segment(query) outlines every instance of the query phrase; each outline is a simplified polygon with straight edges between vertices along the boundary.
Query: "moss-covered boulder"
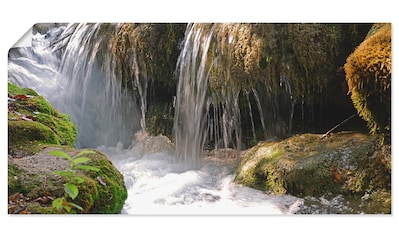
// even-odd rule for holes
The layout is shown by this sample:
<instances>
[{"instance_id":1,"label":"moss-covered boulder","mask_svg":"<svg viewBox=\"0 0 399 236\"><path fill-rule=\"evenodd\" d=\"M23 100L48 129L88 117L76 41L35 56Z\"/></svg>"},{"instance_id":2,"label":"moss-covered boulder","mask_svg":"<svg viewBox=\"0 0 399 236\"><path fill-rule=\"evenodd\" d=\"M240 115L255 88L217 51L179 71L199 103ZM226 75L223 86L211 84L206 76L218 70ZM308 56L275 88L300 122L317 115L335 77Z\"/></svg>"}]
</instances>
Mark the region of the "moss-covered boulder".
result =
<instances>
[{"instance_id":1,"label":"moss-covered boulder","mask_svg":"<svg viewBox=\"0 0 399 236\"><path fill-rule=\"evenodd\" d=\"M53 107L46 99L38 94L33 90L29 88L20 88L14 84L8 82L8 142L9 150L13 154L20 153L19 155L33 154L40 150L44 144L60 144L72 146L75 141L77 133L77 129L70 116L60 112Z\"/></svg>"},{"instance_id":2,"label":"moss-covered boulder","mask_svg":"<svg viewBox=\"0 0 399 236\"><path fill-rule=\"evenodd\" d=\"M370 31L366 38L347 59L345 66L346 78L353 103L358 113L367 123L371 133L390 133L391 119L391 79L392 63L391 40L391 24L375 24Z\"/></svg>"},{"instance_id":3,"label":"moss-covered boulder","mask_svg":"<svg viewBox=\"0 0 399 236\"><path fill-rule=\"evenodd\" d=\"M60 157L50 155L49 152L55 150L61 150L69 155L73 157L86 150L79 150L58 146L54 146L45 148L35 155L22 158L9 158L8 171L9 211L10 214L19 213L21 208L27 213L36 214L50 214L67 213L61 209L56 209L52 207L52 201L57 198L65 197L64 186L69 180L64 176L56 174L54 171L63 171L70 167L69 161ZM86 164L99 169L99 171L81 170L77 171L75 175L81 177L84 181L83 183L73 182L78 188L78 196L74 199L67 198L67 200L83 208L82 211L76 211L76 213L92 213L119 214L127 197L127 191L124 185L123 177L110 161L107 156L100 152L92 149L88 154L84 155L91 160Z\"/></svg>"},{"instance_id":4,"label":"moss-covered boulder","mask_svg":"<svg viewBox=\"0 0 399 236\"><path fill-rule=\"evenodd\" d=\"M8 213L13 214L29 213L38 214L55 214L68 213L63 209L52 208L52 204L55 199L65 197L66 201L80 206L83 210L75 209L69 213L107 213L120 214L127 196L127 192L122 174L116 169L106 155L96 150L87 151L74 149L73 144L76 138L77 130L69 115L60 112L41 96L31 89L27 88L22 89L12 83L8 83L8 194L9 198ZM87 165L99 171L83 170L78 169L74 176L83 181L72 180L53 171L64 171L70 169L71 163L66 159L48 154L54 150L60 150L73 158L80 153L84 152L86 157L90 159ZM66 183L71 183L78 187L78 196L72 200L64 188Z\"/></svg>"},{"instance_id":5,"label":"moss-covered boulder","mask_svg":"<svg viewBox=\"0 0 399 236\"><path fill-rule=\"evenodd\" d=\"M380 209L387 209L384 213L390 212L391 172L391 156L390 145L380 146L377 137L365 134L344 132L340 132L323 139L317 134L304 134L291 137L281 141L260 143L243 154L243 158L237 169L236 182L270 193L279 194L289 194L300 197L313 196L317 197L329 194L355 197L359 199L367 193L389 193L380 195L384 197L374 201L380 204Z\"/></svg>"}]
</instances>

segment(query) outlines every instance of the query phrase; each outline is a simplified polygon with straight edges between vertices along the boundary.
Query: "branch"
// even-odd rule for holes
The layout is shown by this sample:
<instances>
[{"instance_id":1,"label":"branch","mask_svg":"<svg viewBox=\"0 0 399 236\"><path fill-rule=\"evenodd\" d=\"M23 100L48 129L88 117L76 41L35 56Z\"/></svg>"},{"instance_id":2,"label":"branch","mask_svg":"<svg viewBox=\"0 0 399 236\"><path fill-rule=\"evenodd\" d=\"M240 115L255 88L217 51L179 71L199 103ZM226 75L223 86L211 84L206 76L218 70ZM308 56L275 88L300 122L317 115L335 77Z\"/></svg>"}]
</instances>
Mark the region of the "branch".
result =
<instances>
[{"instance_id":1,"label":"branch","mask_svg":"<svg viewBox=\"0 0 399 236\"><path fill-rule=\"evenodd\" d=\"M356 113L352 115L340 123L335 126L331 129L326 132L326 133L321 136L321 139L323 139L329 136L332 132L333 131L338 128L338 127L342 125L352 118L356 116Z\"/></svg>"}]
</instances>

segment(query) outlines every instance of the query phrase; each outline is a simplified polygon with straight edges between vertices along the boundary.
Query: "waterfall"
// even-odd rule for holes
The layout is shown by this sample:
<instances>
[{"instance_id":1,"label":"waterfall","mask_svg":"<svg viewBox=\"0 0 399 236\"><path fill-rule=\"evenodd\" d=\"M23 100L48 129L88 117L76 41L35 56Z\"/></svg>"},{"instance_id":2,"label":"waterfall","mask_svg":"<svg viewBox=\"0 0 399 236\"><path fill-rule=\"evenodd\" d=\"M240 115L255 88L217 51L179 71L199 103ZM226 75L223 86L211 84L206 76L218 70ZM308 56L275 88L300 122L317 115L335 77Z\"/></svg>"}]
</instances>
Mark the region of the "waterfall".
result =
<instances>
[{"instance_id":1,"label":"waterfall","mask_svg":"<svg viewBox=\"0 0 399 236\"><path fill-rule=\"evenodd\" d=\"M181 161L188 167L196 167L204 145L206 137L206 115L208 111L206 96L208 87L209 67L207 64L208 54L207 54L213 34L214 27L207 32L200 25L190 24L187 27L184 46L178 59L177 68L179 79L176 98L176 106L174 122L176 153L177 159Z\"/></svg>"},{"instance_id":2,"label":"waterfall","mask_svg":"<svg viewBox=\"0 0 399 236\"><path fill-rule=\"evenodd\" d=\"M35 89L61 111L71 115L72 119L78 128L77 147L96 147L102 145L114 146L119 143L126 147L131 146L135 132L139 130L139 124L140 116L134 96L129 91L122 89L121 83L115 70L115 59L109 48L109 38L112 32L116 32L118 24L113 24L105 31L100 27L106 27L101 24L70 24L65 27L56 29L59 35L52 37L52 29L44 37L38 33L32 38L41 39L44 46L38 47L42 44L32 44L32 48L19 49L29 58L17 57L20 52L16 52L9 56L10 60L9 67L9 80L24 87L30 87ZM30 63L39 68L35 71L32 66L25 63L22 67L30 73L15 73L23 69L15 70L18 60L33 61ZM51 58L52 62L48 63Z\"/></svg>"},{"instance_id":3,"label":"waterfall","mask_svg":"<svg viewBox=\"0 0 399 236\"><path fill-rule=\"evenodd\" d=\"M251 125L253 136L254 141L257 142L257 140L255 128L253 114L252 112L252 108L249 96L249 92L247 90L245 93L248 104L250 120L251 121Z\"/></svg>"},{"instance_id":4,"label":"waterfall","mask_svg":"<svg viewBox=\"0 0 399 236\"><path fill-rule=\"evenodd\" d=\"M266 132L265 121L263 113L263 109L261 104L257 90L254 88L253 87L252 91L254 95L255 100L259 111L260 121L261 119L261 123L263 130L265 139L267 137Z\"/></svg>"},{"instance_id":5,"label":"waterfall","mask_svg":"<svg viewBox=\"0 0 399 236\"><path fill-rule=\"evenodd\" d=\"M219 40L221 29L226 25L222 24L189 24L186 31L184 43L177 65L178 82L174 126L176 150L176 158L187 166L187 168L194 168L198 167L205 148L214 149L218 150L232 148L236 150L240 150L241 135L240 126L241 119L238 101L240 90L230 81L230 47L231 39L228 39L227 44L221 44ZM220 75L212 75L218 68L224 68ZM215 85L216 81L224 81L219 85Z\"/></svg>"},{"instance_id":6,"label":"waterfall","mask_svg":"<svg viewBox=\"0 0 399 236\"><path fill-rule=\"evenodd\" d=\"M123 66L128 66L124 78L120 78L120 61L112 50L114 37L119 28L119 24L82 24L68 24L51 30L45 36L38 33L33 37L37 41L32 48L10 49L9 62L9 81L24 87L34 88L59 110L70 115L78 128L77 148L94 147L106 154L123 174L129 197L126 201L123 212L130 214L171 213L216 213L289 214L296 212L296 207L303 200L289 196L269 196L257 190L235 184L233 171L235 164L231 159L220 159L216 155L203 158L205 149L223 150L231 148L239 151L241 147L241 117L239 103L242 88L235 84L231 74L231 53L233 40L230 36L224 44L219 42L222 27L230 26L223 24L188 24L183 46L177 64L176 72L179 79L176 96L174 125L176 154L169 153L169 141L158 137L139 136L139 130L145 131L145 121L148 71L152 70L147 66L144 55L134 49L135 41L130 41L129 48L133 47Z\"/></svg>"},{"instance_id":7,"label":"waterfall","mask_svg":"<svg viewBox=\"0 0 399 236\"><path fill-rule=\"evenodd\" d=\"M61 35L65 28L65 26L50 29L46 34L39 34L39 33L32 35L32 47L11 48L8 57L8 80L21 87L28 87L33 89L45 97L49 97L56 83L55 77L58 71L61 59L61 52L56 52L54 53L49 46L49 42L53 41Z\"/></svg>"},{"instance_id":8,"label":"waterfall","mask_svg":"<svg viewBox=\"0 0 399 236\"><path fill-rule=\"evenodd\" d=\"M75 148L93 147L104 152L123 175L129 194L123 211L129 214L151 214L202 213L231 214L253 213L258 214L289 214L298 212L303 200L289 195L269 196L263 192L233 183L237 159L219 158L237 156L242 147L242 136L247 136L255 141L288 135L296 128L295 108L302 105L302 121L306 118L305 109L309 102L305 92L311 91L313 85L301 84L313 82L298 77L297 57L291 54L289 46L290 38L286 39L286 29L268 24L188 24L183 42L178 55L175 43L160 47L158 43L142 44L142 42L152 42L164 33L154 34L157 28L150 29L147 24L91 24L82 23L55 26L44 33L35 33L32 37L32 48L13 48L9 50L8 80L22 87L33 88L61 112L69 114L79 130ZM173 130L175 149L173 154L173 144L164 136L151 136L146 133L147 106L151 107L151 99L147 104L148 89L160 81L159 88L163 89L163 83L168 82L169 74L164 76L163 71L170 71L169 66L158 71L164 64L156 62L167 60L173 65L176 57L156 55L161 50L171 50L177 58L175 74L177 81ZM166 36L162 40L180 41L180 35ZM160 95L154 88L154 96ZM170 95L169 91L160 100ZM264 138L259 135L263 129Z\"/></svg>"},{"instance_id":9,"label":"waterfall","mask_svg":"<svg viewBox=\"0 0 399 236\"><path fill-rule=\"evenodd\" d=\"M122 89L121 83L115 70L115 57L107 47L109 41L106 33L100 34L101 24L79 24L76 28L67 45L63 54L62 62L57 80L59 81L57 105L73 117L79 131L78 142L78 147L95 147L101 145L115 146L118 142L127 147L132 144L135 132L139 130L138 123L140 117L135 100L129 91ZM117 30L118 25L113 25L114 30L106 29L111 32Z\"/></svg>"}]
</instances>

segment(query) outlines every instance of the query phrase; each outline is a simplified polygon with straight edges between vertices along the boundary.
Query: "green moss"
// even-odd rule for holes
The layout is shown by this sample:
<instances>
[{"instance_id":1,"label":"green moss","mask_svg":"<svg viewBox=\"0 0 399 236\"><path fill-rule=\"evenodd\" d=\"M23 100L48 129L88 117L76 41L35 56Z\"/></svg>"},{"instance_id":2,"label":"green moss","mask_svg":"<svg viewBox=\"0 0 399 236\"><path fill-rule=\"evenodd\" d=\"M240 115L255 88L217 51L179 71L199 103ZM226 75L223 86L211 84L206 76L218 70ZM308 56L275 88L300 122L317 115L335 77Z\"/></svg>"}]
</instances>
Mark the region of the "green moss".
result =
<instances>
[{"instance_id":1,"label":"green moss","mask_svg":"<svg viewBox=\"0 0 399 236\"><path fill-rule=\"evenodd\" d=\"M34 96L38 96L37 92L32 89L28 88L21 88L16 85L9 82L8 83L8 93L12 95L22 94L27 95Z\"/></svg>"},{"instance_id":2,"label":"green moss","mask_svg":"<svg viewBox=\"0 0 399 236\"><path fill-rule=\"evenodd\" d=\"M80 193L76 201L86 207L90 213L119 214L123 207L124 203L127 198L127 191L124 182L123 175L115 168L110 160L102 153L96 150L93 150L97 153L85 155L91 159L89 165L100 168L100 172L86 171L85 175L91 179L85 179L84 185L81 185ZM97 177L101 177L107 185L102 185L97 179Z\"/></svg>"},{"instance_id":3,"label":"green moss","mask_svg":"<svg viewBox=\"0 0 399 236\"><path fill-rule=\"evenodd\" d=\"M8 121L8 145L14 148L18 148L27 144L33 144L33 142L53 144L61 144L56 134L48 127L38 122L33 121L29 122L23 121Z\"/></svg>"},{"instance_id":4,"label":"green moss","mask_svg":"<svg viewBox=\"0 0 399 236\"><path fill-rule=\"evenodd\" d=\"M34 144L56 144L65 143L72 146L76 138L77 133L77 129L71 120L70 116L62 113L55 109L48 101L31 89L27 88L22 89L12 83L8 83L8 94L13 97L17 95L29 95L24 98L18 98L9 105L8 115L9 119L8 125L9 127L9 145L15 148L32 148L36 150L41 149L37 145L35 148ZM33 121L24 121L25 116Z\"/></svg>"},{"instance_id":5,"label":"green moss","mask_svg":"<svg viewBox=\"0 0 399 236\"><path fill-rule=\"evenodd\" d=\"M271 155L270 158L264 158L259 161L256 165L254 170L255 180L255 186L259 189L276 194L285 194L287 191L284 185L283 179L281 175L282 174L279 169L275 167L278 161L278 157L282 154L280 151L277 151Z\"/></svg>"},{"instance_id":6,"label":"green moss","mask_svg":"<svg viewBox=\"0 0 399 236\"><path fill-rule=\"evenodd\" d=\"M321 196L327 193L337 193L341 190L341 185L335 181L333 174L330 168L327 167L321 163L317 162L313 163L309 163L301 165L302 167L296 169L285 176L287 192L294 194L301 197L308 196Z\"/></svg>"},{"instance_id":7,"label":"green moss","mask_svg":"<svg viewBox=\"0 0 399 236\"><path fill-rule=\"evenodd\" d=\"M22 183L20 178L17 177L19 176L24 172L17 167L12 165L8 165L8 194L10 195L14 193L19 192L22 187L23 183Z\"/></svg>"},{"instance_id":8,"label":"green moss","mask_svg":"<svg viewBox=\"0 0 399 236\"><path fill-rule=\"evenodd\" d=\"M50 206L43 206L39 204L41 203L35 202L28 202L27 205L26 210L31 213L36 214L61 214L63 213L62 210L58 210Z\"/></svg>"},{"instance_id":9,"label":"green moss","mask_svg":"<svg viewBox=\"0 0 399 236\"><path fill-rule=\"evenodd\" d=\"M8 194L11 195L17 193L21 193L29 199L34 200L38 198L46 195L50 193L54 196L59 196L63 194L62 186L63 182L63 179L58 177L51 173L45 173L31 172L23 169L19 169L16 165L8 165Z\"/></svg>"},{"instance_id":10,"label":"green moss","mask_svg":"<svg viewBox=\"0 0 399 236\"><path fill-rule=\"evenodd\" d=\"M79 191L77 198L73 200L68 198L66 199L82 207L83 211L73 212L79 214L83 213L102 214L120 214L127 197L127 191L124 182L123 175L117 170L106 156L100 152L96 151L93 153L85 155L92 160L86 164L99 168L100 172L80 170L75 174L85 181L82 183L78 183L74 180L71 181L78 187ZM9 186L9 196L18 193L22 193L25 197L28 212L36 214L52 214L65 213L52 208L50 204L44 205L38 205L36 201L44 196L49 196L53 198L61 197L65 197L64 184L69 180L64 176L60 176L54 173L50 170L29 170L18 168L18 160L10 161L8 174ZM77 150L69 149L64 146L58 147L72 156L76 155ZM52 166L60 161L55 159L58 157L51 156L45 161L52 162L57 162L49 166ZM41 158L46 158L42 155L48 155L46 149L41 151ZM101 177L105 185L101 184L97 177ZM62 159L67 165L67 161Z\"/></svg>"},{"instance_id":11,"label":"green moss","mask_svg":"<svg viewBox=\"0 0 399 236\"><path fill-rule=\"evenodd\" d=\"M368 191L390 191L391 175L390 164L390 150L388 145L380 147L375 136L352 133L340 133L326 139L320 139L321 135L311 134L298 135L278 142L261 143L247 151L237 169L236 182L261 190L277 194L285 193L301 197L308 196L321 196L328 193L360 196Z\"/></svg>"},{"instance_id":12,"label":"green moss","mask_svg":"<svg viewBox=\"0 0 399 236\"><path fill-rule=\"evenodd\" d=\"M77 130L75 125L73 123L69 115L63 114L58 114L58 116L53 116L43 113L37 115L38 121L44 124L56 132L58 137L61 142L66 142L68 145L73 146L77 134Z\"/></svg>"},{"instance_id":13,"label":"green moss","mask_svg":"<svg viewBox=\"0 0 399 236\"><path fill-rule=\"evenodd\" d=\"M37 153L47 146L58 145L65 142L70 146L58 146L65 151L77 152L70 148L74 143L77 133L76 127L71 120L69 115L61 113L52 107L50 103L30 89L21 89L9 82L9 95L12 97L16 95L31 95L27 97L21 96L13 101L9 107L8 135L9 153L19 157L16 153L20 154L23 156ZM123 177L104 154L98 152L88 155L92 160L91 165L100 168L100 172L96 173L91 171L79 171L78 175L85 179L83 184L74 183L78 186L79 192L78 197L74 200L69 200L84 208L83 213L95 213L116 214L120 213L127 198L127 192L124 182ZM42 172L22 170L15 164L8 164L8 186L9 196L16 193L22 193L26 198L26 208L28 212L39 214L50 214L63 213L58 210L52 208L51 206L41 205L33 200L49 195L55 197L64 197L63 185L66 181L65 177L59 176L51 172ZM100 176L105 180L106 185L102 185L96 178Z\"/></svg>"},{"instance_id":14,"label":"green moss","mask_svg":"<svg viewBox=\"0 0 399 236\"><path fill-rule=\"evenodd\" d=\"M153 104L148 110L147 114L146 115L146 126L147 130L151 135L155 136L161 134L165 135L166 136L171 139L172 138L174 121L174 110L172 110L171 105L167 104L165 104L162 108L162 104L158 103L157 104Z\"/></svg>"}]
</instances>

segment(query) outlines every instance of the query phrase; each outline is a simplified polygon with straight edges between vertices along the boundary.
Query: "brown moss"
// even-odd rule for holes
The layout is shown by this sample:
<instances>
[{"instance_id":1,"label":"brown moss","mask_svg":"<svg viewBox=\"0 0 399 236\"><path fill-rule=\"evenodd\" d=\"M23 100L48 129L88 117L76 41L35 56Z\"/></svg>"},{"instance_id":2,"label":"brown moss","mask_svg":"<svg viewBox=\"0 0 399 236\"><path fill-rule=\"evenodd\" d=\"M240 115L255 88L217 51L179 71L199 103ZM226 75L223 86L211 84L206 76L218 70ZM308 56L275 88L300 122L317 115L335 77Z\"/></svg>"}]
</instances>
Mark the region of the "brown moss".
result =
<instances>
[{"instance_id":1,"label":"brown moss","mask_svg":"<svg viewBox=\"0 0 399 236\"><path fill-rule=\"evenodd\" d=\"M391 56L391 24L380 24L373 28L370 34L356 49L347 59L345 66L346 78L353 103L359 114L367 123L371 133L385 133L390 132L391 120L391 73L392 67Z\"/></svg>"},{"instance_id":2,"label":"brown moss","mask_svg":"<svg viewBox=\"0 0 399 236\"><path fill-rule=\"evenodd\" d=\"M131 23L125 23L120 26L111 39L111 49L116 57L116 69L121 76L123 86L129 89L136 89L134 83L134 78L137 74L141 79L146 79L155 81L164 85L163 90L168 90L173 92L176 86L176 81L173 80L176 60L179 54L179 44L184 35L185 24L172 23L168 24L159 24L143 23L139 24ZM159 88L155 85L150 83L150 88L158 90ZM159 90L162 94L164 91Z\"/></svg>"}]
</instances>

